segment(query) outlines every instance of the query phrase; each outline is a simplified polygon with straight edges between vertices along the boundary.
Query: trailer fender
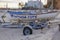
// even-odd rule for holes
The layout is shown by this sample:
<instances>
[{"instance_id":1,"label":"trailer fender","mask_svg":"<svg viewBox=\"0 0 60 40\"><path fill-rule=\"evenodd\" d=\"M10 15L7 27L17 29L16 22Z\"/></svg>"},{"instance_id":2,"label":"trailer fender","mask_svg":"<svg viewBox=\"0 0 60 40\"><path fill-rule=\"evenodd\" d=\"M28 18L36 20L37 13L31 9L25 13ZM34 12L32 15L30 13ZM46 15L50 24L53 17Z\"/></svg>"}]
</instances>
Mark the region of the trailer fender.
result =
<instances>
[{"instance_id":1,"label":"trailer fender","mask_svg":"<svg viewBox=\"0 0 60 40\"><path fill-rule=\"evenodd\" d=\"M32 26L28 25L25 25L24 28L27 27L31 29L32 29Z\"/></svg>"}]
</instances>

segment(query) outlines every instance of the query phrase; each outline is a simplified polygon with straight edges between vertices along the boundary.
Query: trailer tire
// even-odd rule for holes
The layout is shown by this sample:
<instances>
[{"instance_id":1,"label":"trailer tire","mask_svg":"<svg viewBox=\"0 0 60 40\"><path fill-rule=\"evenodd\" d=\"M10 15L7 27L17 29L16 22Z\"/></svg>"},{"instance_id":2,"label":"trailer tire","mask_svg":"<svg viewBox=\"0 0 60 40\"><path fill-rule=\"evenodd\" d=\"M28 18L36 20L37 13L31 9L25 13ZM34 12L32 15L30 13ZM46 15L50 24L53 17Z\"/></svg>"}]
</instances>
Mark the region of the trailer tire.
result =
<instances>
[{"instance_id":1,"label":"trailer tire","mask_svg":"<svg viewBox=\"0 0 60 40\"><path fill-rule=\"evenodd\" d=\"M32 33L32 29L28 27L25 27L23 30L23 35L31 35Z\"/></svg>"}]
</instances>

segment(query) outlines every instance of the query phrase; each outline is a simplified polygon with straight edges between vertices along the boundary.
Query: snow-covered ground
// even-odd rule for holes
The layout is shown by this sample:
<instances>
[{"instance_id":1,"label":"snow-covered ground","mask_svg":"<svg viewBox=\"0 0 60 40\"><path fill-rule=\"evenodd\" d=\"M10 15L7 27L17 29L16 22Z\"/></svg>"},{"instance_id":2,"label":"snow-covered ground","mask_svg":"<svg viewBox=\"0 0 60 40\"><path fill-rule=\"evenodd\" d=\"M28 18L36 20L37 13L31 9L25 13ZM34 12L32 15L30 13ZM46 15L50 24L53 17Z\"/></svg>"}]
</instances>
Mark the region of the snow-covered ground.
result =
<instances>
[{"instance_id":1,"label":"snow-covered ground","mask_svg":"<svg viewBox=\"0 0 60 40\"><path fill-rule=\"evenodd\" d=\"M32 35L24 36L22 32L22 29L18 28L0 28L0 40L51 40L52 39L54 34L58 31L58 25L52 25L50 29L46 28L43 30L43 33L41 33L41 30L34 30L33 34Z\"/></svg>"},{"instance_id":2,"label":"snow-covered ground","mask_svg":"<svg viewBox=\"0 0 60 40\"><path fill-rule=\"evenodd\" d=\"M60 40L60 32L59 31L55 33L53 38L51 39L54 40Z\"/></svg>"},{"instance_id":3,"label":"snow-covered ground","mask_svg":"<svg viewBox=\"0 0 60 40\"><path fill-rule=\"evenodd\" d=\"M60 40L60 31L57 31L53 36L52 40Z\"/></svg>"}]
</instances>

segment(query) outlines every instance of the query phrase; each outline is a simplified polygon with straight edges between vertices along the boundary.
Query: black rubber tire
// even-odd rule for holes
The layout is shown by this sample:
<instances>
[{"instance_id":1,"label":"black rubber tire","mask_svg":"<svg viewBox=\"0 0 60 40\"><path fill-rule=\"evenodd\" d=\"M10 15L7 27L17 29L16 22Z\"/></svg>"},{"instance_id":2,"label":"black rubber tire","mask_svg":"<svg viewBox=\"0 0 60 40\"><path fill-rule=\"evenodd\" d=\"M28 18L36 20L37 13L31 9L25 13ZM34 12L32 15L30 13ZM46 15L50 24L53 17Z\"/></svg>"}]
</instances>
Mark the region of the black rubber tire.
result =
<instances>
[{"instance_id":1,"label":"black rubber tire","mask_svg":"<svg viewBox=\"0 0 60 40\"><path fill-rule=\"evenodd\" d=\"M32 29L28 27L25 27L23 30L23 35L30 35L32 34ZM28 29L30 33L28 34L28 31L27 34L26 33L26 29L27 31Z\"/></svg>"}]
</instances>

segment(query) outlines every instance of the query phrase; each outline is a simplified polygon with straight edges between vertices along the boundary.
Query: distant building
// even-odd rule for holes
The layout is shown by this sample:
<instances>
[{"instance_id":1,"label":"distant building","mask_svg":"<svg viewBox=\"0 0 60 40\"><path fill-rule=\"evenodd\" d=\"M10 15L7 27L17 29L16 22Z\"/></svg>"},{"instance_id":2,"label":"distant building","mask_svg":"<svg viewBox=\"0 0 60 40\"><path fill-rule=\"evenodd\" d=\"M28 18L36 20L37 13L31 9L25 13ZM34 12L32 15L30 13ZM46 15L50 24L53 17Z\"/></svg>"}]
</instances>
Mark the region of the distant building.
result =
<instances>
[{"instance_id":1,"label":"distant building","mask_svg":"<svg viewBox=\"0 0 60 40\"><path fill-rule=\"evenodd\" d=\"M0 8L6 8L6 6L7 6L5 2L0 2Z\"/></svg>"},{"instance_id":2,"label":"distant building","mask_svg":"<svg viewBox=\"0 0 60 40\"><path fill-rule=\"evenodd\" d=\"M55 5L53 5L54 9L60 9L60 0L53 0L53 4Z\"/></svg>"},{"instance_id":3,"label":"distant building","mask_svg":"<svg viewBox=\"0 0 60 40\"><path fill-rule=\"evenodd\" d=\"M47 0L46 6L45 4L44 6L45 8L49 8L53 9L53 0Z\"/></svg>"},{"instance_id":4,"label":"distant building","mask_svg":"<svg viewBox=\"0 0 60 40\"><path fill-rule=\"evenodd\" d=\"M12 2L0 1L0 8L18 8L19 7L18 4L20 3L16 2Z\"/></svg>"}]
</instances>

